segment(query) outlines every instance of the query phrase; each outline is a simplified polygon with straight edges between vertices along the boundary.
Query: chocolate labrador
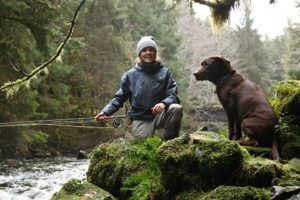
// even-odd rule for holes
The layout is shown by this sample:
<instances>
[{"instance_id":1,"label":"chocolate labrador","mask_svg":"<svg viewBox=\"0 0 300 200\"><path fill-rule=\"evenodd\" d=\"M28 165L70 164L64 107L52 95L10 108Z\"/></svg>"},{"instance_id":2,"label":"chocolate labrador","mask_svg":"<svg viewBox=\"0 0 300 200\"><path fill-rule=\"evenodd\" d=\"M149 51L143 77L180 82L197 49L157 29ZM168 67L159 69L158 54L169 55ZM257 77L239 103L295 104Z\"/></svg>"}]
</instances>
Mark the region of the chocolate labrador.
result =
<instances>
[{"instance_id":1,"label":"chocolate labrador","mask_svg":"<svg viewBox=\"0 0 300 200\"><path fill-rule=\"evenodd\" d=\"M272 156L275 160L279 159L278 144L279 146L279 136L275 133L274 129L278 122L276 115L266 96L257 86L235 70L230 64L230 61L221 56L213 56L206 59L201 63L201 67L196 71L194 72L195 78L199 81L208 80L215 84L218 97L227 115L228 121L229 140L236 139L241 144L245 145L264 146L272 146ZM245 141L241 140L242 134L242 130L251 140Z\"/></svg>"}]
</instances>

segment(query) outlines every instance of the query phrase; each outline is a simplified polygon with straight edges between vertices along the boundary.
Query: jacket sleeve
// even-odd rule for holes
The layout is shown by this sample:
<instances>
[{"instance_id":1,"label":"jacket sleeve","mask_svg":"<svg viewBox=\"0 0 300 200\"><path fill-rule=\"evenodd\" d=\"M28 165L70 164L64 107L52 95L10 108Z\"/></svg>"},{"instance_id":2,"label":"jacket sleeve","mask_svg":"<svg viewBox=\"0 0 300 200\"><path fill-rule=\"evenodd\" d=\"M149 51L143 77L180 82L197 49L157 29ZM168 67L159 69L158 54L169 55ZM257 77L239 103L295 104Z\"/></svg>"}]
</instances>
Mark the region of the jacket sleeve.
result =
<instances>
[{"instance_id":1,"label":"jacket sleeve","mask_svg":"<svg viewBox=\"0 0 300 200\"><path fill-rule=\"evenodd\" d=\"M109 116L118 111L118 109L122 107L124 102L129 98L130 94L129 85L129 81L126 73L122 76L121 80L121 84L120 88L115 94L112 100L103 108L102 112L106 113Z\"/></svg>"},{"instance_id":2,"label":"jacket sleeve","mask_svg":"<svg viewBox=\"0 0 300 200\"><path fill-rule=\"evenodd\" d=\"M169 105L175 103L180 104L180 100L178 95L178 91L177 85L172 76L172 74L170 70L168 70L166 78L166 88L165 95L166 97L162 102L166 104L167 107L171 106Z\"/></svg>"}]
</instances>

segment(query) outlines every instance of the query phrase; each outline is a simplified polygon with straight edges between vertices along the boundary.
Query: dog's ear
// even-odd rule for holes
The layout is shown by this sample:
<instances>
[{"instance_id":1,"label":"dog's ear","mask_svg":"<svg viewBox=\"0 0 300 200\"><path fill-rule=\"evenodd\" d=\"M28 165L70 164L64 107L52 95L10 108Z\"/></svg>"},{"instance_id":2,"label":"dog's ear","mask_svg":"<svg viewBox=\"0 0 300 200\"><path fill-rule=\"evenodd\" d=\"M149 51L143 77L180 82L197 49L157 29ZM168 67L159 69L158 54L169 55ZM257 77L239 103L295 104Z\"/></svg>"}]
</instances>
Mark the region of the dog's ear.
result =
<instances>
[{"instance_id":1,"label":"dog's ear","mask_svg":"<svg viewBox=\"0 0 300 200\"><path fill-rule=\"evenodd\" d=\"M226 68L226 70L227 72L231 70L232 66L231 68L230 61L223 57L224 56L219 55L217 56L215 56L215 58L217 61L218 62L222 63Z\"/></svg>"}]
</instances>

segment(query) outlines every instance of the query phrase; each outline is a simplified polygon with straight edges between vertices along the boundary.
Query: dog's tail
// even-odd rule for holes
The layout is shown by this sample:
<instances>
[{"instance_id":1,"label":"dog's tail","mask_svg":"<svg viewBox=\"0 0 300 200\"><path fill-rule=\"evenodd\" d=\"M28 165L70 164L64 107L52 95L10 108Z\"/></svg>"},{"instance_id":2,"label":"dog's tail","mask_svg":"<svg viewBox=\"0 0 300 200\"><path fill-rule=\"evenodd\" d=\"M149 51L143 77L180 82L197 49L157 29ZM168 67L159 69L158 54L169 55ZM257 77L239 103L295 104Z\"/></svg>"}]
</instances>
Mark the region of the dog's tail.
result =
<instances>
[{"instance_id":1,"label":"dog's tail","mask_svg":"<svg viewBox=\"0 0 300 200\"><path fill-rule=\"evenodd\" d=\"M280 131L278 123L274 128L274 134L272 142L272 156L273 160L279 160L279 145Z\"/></svg>"}]
</instances>

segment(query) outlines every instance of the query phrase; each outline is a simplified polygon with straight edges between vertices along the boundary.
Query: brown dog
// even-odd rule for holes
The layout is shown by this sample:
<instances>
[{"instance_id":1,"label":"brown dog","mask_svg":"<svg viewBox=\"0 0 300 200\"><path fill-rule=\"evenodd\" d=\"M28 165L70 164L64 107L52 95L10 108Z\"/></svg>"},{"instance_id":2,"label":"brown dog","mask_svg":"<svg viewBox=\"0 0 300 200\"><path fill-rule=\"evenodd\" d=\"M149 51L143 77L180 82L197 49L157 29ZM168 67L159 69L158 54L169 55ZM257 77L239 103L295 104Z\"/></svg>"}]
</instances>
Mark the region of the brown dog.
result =
<instances>
[{"instance_id":1,"label":"brown dog","mask_svg":"<svg viewBox=\"0 0 300 200\"><path fill-rule=\"evenodd\" d=\"M234 69L230 64L230 62L222 56L213 56L204 60L201 64L201 66L194 74L197 80L208 80L215 84L218 97L226 112L228 120L229 139L232 140L235 134L235 138L240 144L260 146L272 146L272 156L275 160L279 159L278 147L279 143L279 138L274 132L274 128L278 121L273 109L266 96L255 84L248 80ZM240 140L242 135L242 131L252 140L246 141Z\"/></svg>"}]
</instances>

